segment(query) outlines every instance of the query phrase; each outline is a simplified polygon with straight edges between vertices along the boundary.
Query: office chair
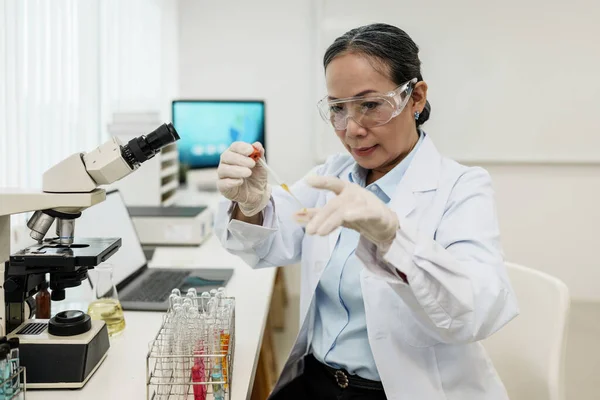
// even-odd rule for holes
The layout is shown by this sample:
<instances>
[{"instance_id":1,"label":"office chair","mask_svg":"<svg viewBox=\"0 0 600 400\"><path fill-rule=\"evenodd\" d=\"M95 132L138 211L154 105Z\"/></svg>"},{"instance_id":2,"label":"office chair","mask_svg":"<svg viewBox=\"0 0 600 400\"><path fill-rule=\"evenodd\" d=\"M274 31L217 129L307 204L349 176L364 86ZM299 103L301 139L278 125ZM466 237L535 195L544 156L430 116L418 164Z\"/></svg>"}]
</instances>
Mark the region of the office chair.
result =
<instances>
[{"instance_id":1,"label":"office chair","mask_svg":"<svg viewBox=\"0 0 600 400\"><path fill-rule=\"evenodd\" d=\"M482 342L491 358L507 390L511 400L566 400L565 379L565 358L567 338L568 317L570 305L569 291L566 285L558 279L545 273L513 263L506 263L509 278L518 300L520 315L491 337Z\"/></svg>"}]
</instances>

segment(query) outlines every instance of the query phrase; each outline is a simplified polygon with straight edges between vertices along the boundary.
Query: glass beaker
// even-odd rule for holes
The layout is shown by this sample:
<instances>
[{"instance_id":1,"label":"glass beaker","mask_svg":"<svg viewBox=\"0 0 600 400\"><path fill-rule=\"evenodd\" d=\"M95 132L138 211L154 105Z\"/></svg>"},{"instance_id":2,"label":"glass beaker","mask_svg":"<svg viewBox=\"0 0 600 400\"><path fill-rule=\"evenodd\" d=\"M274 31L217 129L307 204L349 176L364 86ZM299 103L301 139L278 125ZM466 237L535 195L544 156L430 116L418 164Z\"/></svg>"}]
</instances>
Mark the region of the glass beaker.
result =
<instances>
[{"instance_id":1,"label":"glass beaker","mask_svg":"<svg viewBox=\"0 0 600 400\"><path fill-rule=\"evenodd\" d=\"M94 300L88 305L88 313L93 320L104 320L108 329L109 336L115 336L123 331L125 327L125 321L122 307L119 300L117 290L113 282L113 269L111 264L101 264L88 272L92 273L95 292Z\"/></svg>"}]
</instances>

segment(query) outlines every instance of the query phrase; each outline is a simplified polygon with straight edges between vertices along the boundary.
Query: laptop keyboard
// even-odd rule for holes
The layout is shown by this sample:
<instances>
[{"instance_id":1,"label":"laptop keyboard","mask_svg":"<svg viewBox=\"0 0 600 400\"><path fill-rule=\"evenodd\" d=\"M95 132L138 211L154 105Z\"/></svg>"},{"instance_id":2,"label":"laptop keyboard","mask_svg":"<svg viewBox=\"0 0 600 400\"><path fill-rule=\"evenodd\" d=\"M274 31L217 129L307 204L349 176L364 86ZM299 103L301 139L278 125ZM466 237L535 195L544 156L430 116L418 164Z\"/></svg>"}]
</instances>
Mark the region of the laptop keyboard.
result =
<instances>
[{"instance_id":1,"label":"laptop keyboard","mask_svg":"<svg viewBox=\"0 0 600 400\"><path fill-rule=\"evenodd\" d=\"M127 301L152 302L161 303L167 300L173 288L175 288L179 286L190 273L186 271L152 271L143 279L137 288L132 291L122 298L123 301Z\"/></svg>"}]
</instances>

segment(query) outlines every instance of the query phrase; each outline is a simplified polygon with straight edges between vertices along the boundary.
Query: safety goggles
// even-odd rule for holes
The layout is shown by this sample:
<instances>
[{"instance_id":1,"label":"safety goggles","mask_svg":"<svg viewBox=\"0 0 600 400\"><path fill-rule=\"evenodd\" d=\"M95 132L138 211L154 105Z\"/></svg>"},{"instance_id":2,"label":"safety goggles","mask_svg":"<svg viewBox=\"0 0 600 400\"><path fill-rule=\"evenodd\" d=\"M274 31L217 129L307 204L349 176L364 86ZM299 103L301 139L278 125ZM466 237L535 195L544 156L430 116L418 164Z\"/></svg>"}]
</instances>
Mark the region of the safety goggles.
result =
<instances>
[{"instance_id":1,"label":"safety goggles","mask_svg":"<svg viewBox=\"0 0 600 400\"><path fill-rule=\"evenodd\" d=\"M331 123L335 130L346 130L350 118L363 128L371 128L383 125L387 123L393 118L400 114L408 102L413 90L414 86L417 82L417 78L414 78L409 81L401 85L396 89L385 94L371 94L362 96L331 100L326 97L318 102L319 112L324 121Z\"/></svg>"}]
</instances>

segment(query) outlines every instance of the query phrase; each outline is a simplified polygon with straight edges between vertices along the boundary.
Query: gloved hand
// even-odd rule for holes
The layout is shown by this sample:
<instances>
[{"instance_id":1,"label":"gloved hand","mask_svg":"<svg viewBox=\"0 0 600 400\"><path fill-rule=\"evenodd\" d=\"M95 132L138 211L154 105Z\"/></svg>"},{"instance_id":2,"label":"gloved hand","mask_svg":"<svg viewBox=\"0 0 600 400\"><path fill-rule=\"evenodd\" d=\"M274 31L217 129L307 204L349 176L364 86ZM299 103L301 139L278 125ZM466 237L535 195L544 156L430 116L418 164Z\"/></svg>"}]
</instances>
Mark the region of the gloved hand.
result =
<instances>
[{"instance_id":1,"label":"gloved hand","mask_svg":"<svg viewBox=\"0 0 600 400\"><path fill-rule=\"evenodd\" d=\"M399 221L397 215L378 198L367 190L356 184L340 180L336 177L320 176L310 176L305 180L309 185L318 189L326 189L332 191L338 195L331 200L321 209L315 209L307 210L304 214L298 213L299 219L310 220L306 226L306 233L324 236L329 234L337 228L343 226L357 231L363 236L383 250L387 250L394 239L399 228Z\"/></svg>"},{"instance_id":2,"label":"gloved hand","mask_svg":"<svg viewBox=\"0 0 600 400\"><path fill-rule=\"evenodd\" d=\"M264 149L262 145L257 142L252 145L242 142L234 142L226 151L222 153L217 171L218 175L218 179L217 186L222 195L232 201L237 202L241 212L245 215L249 217L257 214L264 209L270 200L271 192L271 187L267 182L267 171L259 164L249 157L254 151L253 145L260 150L262 158L264 155Z\"/></svg>"}]
</instances>

